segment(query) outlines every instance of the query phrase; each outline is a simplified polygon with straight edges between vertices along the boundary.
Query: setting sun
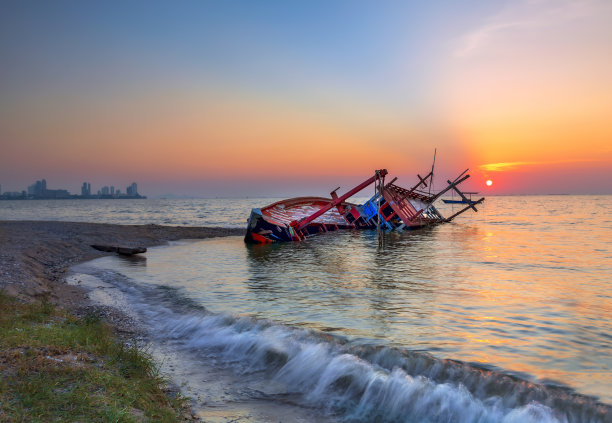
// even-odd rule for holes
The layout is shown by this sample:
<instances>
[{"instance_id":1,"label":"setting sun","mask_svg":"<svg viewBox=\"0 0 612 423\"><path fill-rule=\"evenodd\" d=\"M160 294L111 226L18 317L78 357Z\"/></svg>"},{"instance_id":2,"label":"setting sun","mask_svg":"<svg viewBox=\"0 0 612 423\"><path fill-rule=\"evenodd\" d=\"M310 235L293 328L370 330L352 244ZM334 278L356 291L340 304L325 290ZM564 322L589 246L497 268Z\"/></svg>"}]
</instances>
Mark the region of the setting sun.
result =
<instances>
[{"instance_id":1,"label":"setting sun","mask_svg":"<svg viewBox=\"0 0 612 423\"><path fill-rule=\"evenodd\" d=\"M492 180L487 180L486 183L487 186L491 186L493 184Z\"/></svg>"}]
</instances>

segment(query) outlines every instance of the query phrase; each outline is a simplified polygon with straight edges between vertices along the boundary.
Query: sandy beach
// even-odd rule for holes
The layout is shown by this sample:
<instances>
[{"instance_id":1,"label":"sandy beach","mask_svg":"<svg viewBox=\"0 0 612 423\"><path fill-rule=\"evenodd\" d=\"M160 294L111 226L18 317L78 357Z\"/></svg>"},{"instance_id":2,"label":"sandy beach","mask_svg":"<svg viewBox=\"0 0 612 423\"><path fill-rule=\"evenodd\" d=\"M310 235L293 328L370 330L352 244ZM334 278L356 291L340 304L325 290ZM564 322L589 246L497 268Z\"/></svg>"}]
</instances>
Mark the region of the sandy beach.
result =
<instances>
[{"instance_id":1,"label":"sandy beach","mask_svg":"<svg viewBox=\"0 0 612 423\"><path fill-rule=\"evenodd\" d=\"M138 330L121 311L93 303L83 288L66 283L66 271L75 264L113 253L102 252L92 248L92 244L133 247L147 247L181 239L198 239L242 234L242 230L234 229L195 227L176 227L153 225L123 225L46 221L0 221L0 292L18 299L18 303L32 304L33 310L38 310L36 304L54 304L67 311L79 324L87 326L82 317L93 313L107 323L118 342L116 347L118 354L139 335ZM61 348L60 358L53 356L48 347L41 346L24 335L12 349L4 345L0 361L0 373L6 377L11 388L9 393L2 398L11 409L0 410L0 420L30 416L37 412L28 408L23 401L11 402L16 390L22 390L42 373L50 384L63 382L53 377L63 377L70 381L71 374L89 366L79 363L72 365L56 368L57 362L64 362L66 357L79 357L83 354L79 347L71 349ZM178 386L143 374L144 379L133 379L142 381L142 391L137 395L162 395L158 402L147 406L140 404L143 409L131 408L128 414L138 416L154 413L158 417L175 413L166 408L166 404L176 404L175 398L179 390ZM10 356L11 351L18 351L22 356L27 348L31 355L39 354L36 370L27 361L28 369L24 374L27 382L20 383L11 379L12 375L24 371L24 362ZM49 400L62 410L62 397L51 399L36 399L31 405L40 412L53 414ZM89 354L90 360L103 370L103 377L108 378L113 374L112 366L106 363L108 352L97 356ZM11 317L18 326L24 324L18 306L7 303L3 318L5 325ZM198 420L187 404L178 405L174 405L174 410L179 410L178 420ZM113 385L107 385L107 400L111 400L113 389L128 387L128 379L120 379ZM18 391L27 398L38 395L49 386L44 384L30 392ZM53 321L44 327L46 331L64 330ZM96 406L86 412L82 415L94 418ZM61 311L57 311L51 319L63 319ZM92 406L81 396L83 409ZM109 338L99 335L100 342L107 342ZM137 359L147 360L144 355ZM56 410L61 415L69 415ZM49 360L56 360L49 365ZM10 331L4 334L10 336Z\"/></svg>"},{"instance_id":2,"label":"sandy beach","mask_svg":"<svg viewBox=\"0 0 612 423\"><path fill-rule=\"evenodd\" d=\"M66 271L71 265L113 253L103 253L92 248L91 244L102 244L132 247L162 245L169 241L184 239L200 239L244 234L242 229L199 227L177 227L154 225L125 225L48 221L0 221L0 290L23 301L31 301L44 298L55 304L70 309L81 307L87 305L87 298L79 287L67 285L64 281Z\"/></svg>"}]
</instances>

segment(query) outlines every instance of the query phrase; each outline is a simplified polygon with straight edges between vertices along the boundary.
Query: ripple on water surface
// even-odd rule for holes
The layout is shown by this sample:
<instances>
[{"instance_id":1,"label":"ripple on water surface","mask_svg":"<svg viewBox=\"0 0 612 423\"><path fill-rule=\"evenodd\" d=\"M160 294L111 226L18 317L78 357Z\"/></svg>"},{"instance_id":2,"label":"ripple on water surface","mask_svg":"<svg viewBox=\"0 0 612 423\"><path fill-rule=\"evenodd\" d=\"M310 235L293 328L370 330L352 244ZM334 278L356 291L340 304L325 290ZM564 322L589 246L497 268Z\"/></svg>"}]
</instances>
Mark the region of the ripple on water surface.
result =
<instances>
[{"instance_id":1,"label":"ripple on water surface","mask_svg":"<svg viewBox=\"0 0 612 423\"><path fill-rule=\"evenodd\" d=\"M348 376L334 379L331 368L318 374L313 368L306 371L314 378L302 381L290 379L290 366L273 378L287 385L315 386L312 390L303 390L304 400L317 402L316 388L332 386L336 393L330 396L336 410L358 411L362 416L379 413L363 398L395 398L394 403L402 403L394 393L402 392L416 404L433 407L410 394L439 399L438 403L451 409L462 403L468 410L485 410L483 416L536 416L559 419L555 398L576 398L570 389L612 403L612 319L610 265L610 237L608 210L612 206L611 196L490 197L478 214L432 229L385 236L385 251L378 250L375 232L344 232L317 236L302 243L249 247L239 237L178 243L169 248L151 248L145 261L129 262L111 256L92 263L96 269L111 269L124 275L137 286L168 286L179 290L179 294L207 308L209 314L184 316L180 311L172 310L167 322L177 322L167 333L183 333L185 346L190 336L179 328L184 326L183 317L191 322L190 331L236 331L305 357L289 340L298 342L301 336L320 337L329 333L331 340L303 344L303 351L319 351L314 362L322 361L346 370ZM199 222L197 216L210 213L218 219L224 203L209 200L179 211L176 216L160 214L176 222ZM247 203L233 203L230 220L238 226L248 213ZM499 396L481 386L496 387L501 379L519 384L499 389ZM414 362L429 370L420 373L412 364L400 365L401 357L418 357ZM375 359L373 350L396 357L385 365ZM238 351L240 347L231 343L202 351ZM391 389L408 381L412 394ZM536 394L517 394L516 392L545 392L549 402ZM225 327L210 322L224 315ZM538 407L523 400L535 395ZM580 397L597 409L592 399ZM286 367L293 359L285 353ZM253 200L259 206L270 200Z\"/></svg>"}]
</instances>

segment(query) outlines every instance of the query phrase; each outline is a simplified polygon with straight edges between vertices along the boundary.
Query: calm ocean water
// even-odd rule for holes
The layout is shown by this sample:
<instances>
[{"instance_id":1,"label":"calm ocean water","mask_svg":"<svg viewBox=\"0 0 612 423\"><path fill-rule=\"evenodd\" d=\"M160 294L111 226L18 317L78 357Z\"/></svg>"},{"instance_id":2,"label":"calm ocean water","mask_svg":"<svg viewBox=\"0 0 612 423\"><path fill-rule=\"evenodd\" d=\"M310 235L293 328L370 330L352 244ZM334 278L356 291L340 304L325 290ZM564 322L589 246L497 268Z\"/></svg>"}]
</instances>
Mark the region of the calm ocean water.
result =
<instances>
[{"instance_id":1,"label":"calm ocean water","mask_svg":"<svg viewBox=\"0 0 612 423\"><path fill-rule=\"evenodd\" d=\"M177 226L199 226L244 227L251 208L268 204L281 199L254 199L162 199L120 200L62 200L0 201L0 220L56 220L80 222L94 222L120 224L155 224Z\"/></svg>"},{"instance_id":2,"label":"calm ocean water","mask_svg":"<svg viewBox=\"0 0 612 423\"><path fill-rule=\"evenodd\" d=\"M122 301L151 329L159 347L201 401L200 413L210 421L225 421L226 415L214 413L229 403L244 405L243 421L264 421L283 415L293 421L517 421L612 421L612 358L612 196L489 197L478 214L467 214L453 223L429 229L387 235L381 251L374 231L346 231L312 237L304 242L266 246L246 246L239 237L175 243L170 246L151 248L144 259L125 259L109 256L75 267L75 278L92 278L108 290L106 301ZM221 200L189 200L0 202L0 219L43 219L184 225L243 226L250 208L271 203L271 199ZM211 392L212 380L231 381L232 388ZM275 414L265 414L276 407L289 409Z\"/></svg>"}]
</instances>

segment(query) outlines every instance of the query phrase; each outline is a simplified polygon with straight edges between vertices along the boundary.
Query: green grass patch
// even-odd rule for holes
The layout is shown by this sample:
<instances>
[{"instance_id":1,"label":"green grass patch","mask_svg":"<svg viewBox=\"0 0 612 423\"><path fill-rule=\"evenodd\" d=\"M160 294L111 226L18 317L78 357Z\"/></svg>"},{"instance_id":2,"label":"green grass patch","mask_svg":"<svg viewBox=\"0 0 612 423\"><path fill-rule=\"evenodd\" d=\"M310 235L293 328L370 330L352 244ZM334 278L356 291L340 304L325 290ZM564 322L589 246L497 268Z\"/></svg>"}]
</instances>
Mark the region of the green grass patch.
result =
<instances>
[{"instance_id":1,"label":"green grass patch","mask_svg":"<svg viewBox=\"0 0 612 423\"><path fill-rule=\"evenodd\" d=\"M94 316L77 318L45 301L32 304L22 304L0 292L0 421L39 421L44 422L63 421L124 422L156 421L163 422L183 421L182 412L187 403L184 397L169 398L162 389L166 382L160 375L157 367L148 353L137 346L127 346L116 340L110 328Z\"/></svg>"}]
</instances>

